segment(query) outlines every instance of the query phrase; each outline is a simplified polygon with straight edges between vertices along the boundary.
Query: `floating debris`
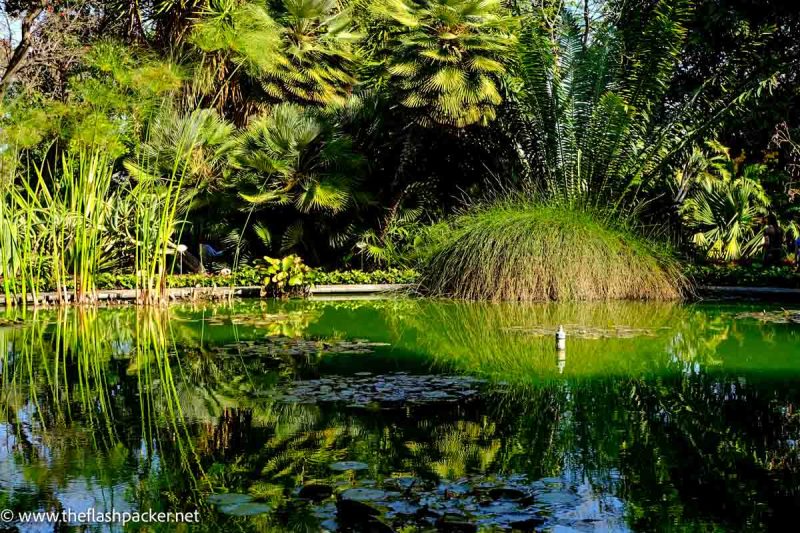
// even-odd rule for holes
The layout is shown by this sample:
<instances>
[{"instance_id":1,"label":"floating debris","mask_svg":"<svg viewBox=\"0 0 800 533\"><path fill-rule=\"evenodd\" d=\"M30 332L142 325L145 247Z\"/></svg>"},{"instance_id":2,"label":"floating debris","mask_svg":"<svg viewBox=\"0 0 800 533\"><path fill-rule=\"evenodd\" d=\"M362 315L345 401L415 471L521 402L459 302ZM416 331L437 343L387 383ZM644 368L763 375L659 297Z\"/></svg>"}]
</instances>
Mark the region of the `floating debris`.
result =
<instances>
[{"instance_id":1,"label":"floating debris","mask_svg":"<svg viewBox=\"0 0 800 533\"><path fill-rule=\"evenodd\" d=\"M279 359L283 357L332 354L367 354L375 352L373 348L391 346L387 343L373 342L359 340L351 341L334 339L314 340L282 336L270 336L261 341L243 341L224 345L212 349L220 356L241 358L262 357Z\"/></svg>"},{"instance_id":2,"label":"floating debris","mask_svg":"<svg viewBox=\"0 0 800 533\"><path fill-rule=\"evenodd\" d=\"M625 326L615 326L601 327L571 324L563 324L563 330L572 338L591 339L618 338L655 337L661 332L671 329L667 326L655 328L636 328ZM534 327L514 326L503 329L507 331L523 333L527 335L541 337L552 336L554 332L562 326L538 326Z\"/></svg>"},{"instance_id":3,"label":"floating debris","mask_svg":"<svg viewBox=\"0 0 800 533\"><path fill-rule=\"evenodd\" d=\"M745 312L739 313L735 315L734 319L755 319L763 322L777 324L800 324L800 310L788 310L782 309L777 311Z\"/></svg>"},{"instance_id":4,"label":"floating debris","mask_svg":"<svg viewBox=\"0 0 800 533\"><path fill-rule=\"evenodd\" d=\"M468 376L411 375L406 373L397 373L376 375L360 372L355 376L331 376L313 380L295 381L279 399L292 403L343 402L352 408L397 408L410 405L457 402L477 396L479 392L477 387L486 381Z\"/></svg>"}]
</instances>

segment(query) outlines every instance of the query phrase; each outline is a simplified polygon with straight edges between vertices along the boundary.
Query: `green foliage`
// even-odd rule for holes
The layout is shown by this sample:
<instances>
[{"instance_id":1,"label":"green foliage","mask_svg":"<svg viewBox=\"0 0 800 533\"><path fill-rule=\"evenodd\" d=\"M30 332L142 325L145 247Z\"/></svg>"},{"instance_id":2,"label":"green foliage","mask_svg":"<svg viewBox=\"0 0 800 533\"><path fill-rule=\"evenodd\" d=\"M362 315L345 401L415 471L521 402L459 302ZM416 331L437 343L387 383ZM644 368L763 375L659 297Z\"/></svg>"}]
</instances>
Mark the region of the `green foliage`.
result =
<instances>
[{"instance_id":1,"label":"green foliage","mask_svg":"<svg viewBox=\"0 0 800 533\"><path fill-rule=\"evenodd\" d=\"M740 159L731 158L729 150L717 143L709 143L714 155L708 159L702 171L692 177L679 173L676 177L678 185L688 189L688 197L680 208L680 213L686 226L695 232L691 241L710 259L730 261L752 256L760 251L763 235L762 221L771 202L761 186L761 178L767 168L762 164L744 165ZM686 181L692 181L687 186Z\"/></svg>"},{"instance_id":2,"label":"green foliage","mask_svg":"<svg viewBox=\"0 0 800 533\"><path fill-rule=\"evenodd\" d=\"M687 36L686 24L692 12L688 0L658 0L634 38L615 25L614 17L607 17L595 28L588 40L580 23L568 9L558 14L554 20L544 19L537 12L526 18L521 32L515 82L520 84L515 94L523 113L513 133L518 141L526 173L547 196L570 205L601 207L611 216L634 212L642 203L652 199L663 185L663 167L679 158L686 147L721 123L722 118L774 84L774 78L746 80L708 80L726 88L721 95L712 95L705 86L675 102L667 102L668 90L679 68Z\"/></svg>"},{"instance_id":3,"label":"green foliage","mask_svg":"<svg viewBox=\"0 0 800 533\"><path fill-rule=\"evenodd\" d=\"M115 267L119 258L119 246L125 237L113 231L112 217L120 195L110 187L114 160L99 149L63 153L55 179L47 182L44 166L30 168L32 179L17 186L7 185L0 209L0 224L4 242L8 245L0 263L0 276L3 280L7 305L11 302L11 295L34 293L40 285L50 285L61 293L66 287L68 278L73 278L74 300L78 302L92 301L96 287L94 278L99 272Z\"/></svg>"},{"instance_id":4,"label":"green foliage","mask_svg":"<svg viewBox=\"0 0 800 533\"><path fill-rule=\"evenodd\" d=\"M208 3L194 29L193 41L202 51L218 53L228 57L259 84L268 98L276 102L289 101L307 104L321 104L342 103L356 81L354 45L360 38L353 30L347 13L335 0L284 0L267 6L260 2L240 2L232 0L216 0Z\"/></svg>"},{"instance_id":5,"label":"green foliage","mask_svg":"<svg viewBox=\"0 0 800 533\"><path fill-rule=\"evenodd\" d=\"M366 271L358 270L350 270L326 272L317 270L313 274L313 280L315 285L331 284L416 284L419 280L419 273L412 269L404 269L390 268L385 270Z\"/></svg>"},{"instance_id":6,"label":"green foliage","mask_svg":"<svg viewBox=\"0 0 800 533\"><path fill-rule=\"evenodd\" d=\"M151 127L155 139L161 139L165 144L142 143L134 159L126 161L125 166L133 178L127 185L126 196L130 203L129 234L135 246L134 269L138 277L142 303L151 304L165 302L166 277L173 270L181 238L186 221L185 217L200 173L209 168L208 162L213 161L208 152L218 155L212 141L225 142L224 137L215 136L222 127L212 113L199 110L183 116L166 105Z\"/></svg>"},{"instance_id":7,"label":"green foliage","mask_svg":"<svg viewBox=\"0 0 800 533\"><path fill-rule=\"evenodd\" d=\"M495 118L497 106L502 102L500 79L506 70L504 62L514 42L512 19L497 0L382 0L374 4L374 11L381 22L379 26L386 40L384 51L388 84L397 91L400 104L409 110L416 121L425 126L445 125L463 127L477 123L486 124Z\"/></svg>"},{"instance_id":8,"label":"green foliage","mask_svg":"<svg viewBox=\"0 0 800 533\"><path fill-rule=\"evenodd\" d=\"M376 265L387 266L400 265L404 266L412 262L418 246L422 243L421 234L425 229L419 218L423 212L421 208L415 209L399 209L397 215L386 222L384 228L379 231L369 229L362 234L356 246L360 254Z\"/></svg>"},{"instance_id":9,"label":"green foliage","mask_svg":"<svg viewBox=\"0 0 800 533\"><path fill-rule=\"evenodd\" d=\"M685 275L697 285L714 286L736 286L767 287L800 288L800 273L797 269L787 265L766 267L760 264L745 265L729 264L694 264L690 263L684 266Z\"/></svg>"},{"instance_id":10,"label":"green foliage","mask_svg":"<svg viewBox=\"0 0 800 533\"><path fill-rule=\"evenodd\" d=\"M419 279L419 273L412 269L399 269L392 268L385 270L366 271L356 270L346 270L324 271L312 269L302 272L300 284L286 286L288 294L303 294L309 286L334 284L338 285L365 284L416 284ZM233 272L226 274L172 274L166 277L166 286L172 288L251 287L266 286L265 280L275 274L271 269L271 265L265 261L257 261L251 265L241 265ZM132 274L109 272L101 272L93 277L97 289L107 290L118 289L137 289L137 277ZM37 288L40 292L56 289L53 285L42 280L43 284ZM70 289L74 288L74 279L68 278L65 282L65 286Z\"/></svg>"},{"instance_id":11,"label":"green foliage","mask_svg":"<svg viewBox=\"0 0 800 533\"><path fill-rule=\"evenodd\" d=\"M472 208L450 221L434 227L424 262L421 285L433 294L466 299L560 301L578 300L653 299L666 300L680 298L686 284L668 251L657 247L626 229L609 226L589 212L548 206L520 197L509 197Z\"/></svg>"},{"instance_id":12,"label":"green foliage","mask_svg":"<svg viewBox=\"0 0 800 533\"><path fill-rule=\"evenodd\" d=\"M289 255L280 259L268 257L263 257L266 263L265 276L262 281L265 291L269 294L283 298L291 296L302 295L309 285L309 280L313 278L312 270L306 265L305 265L300 257L295 255Z\"/></svg>"},{"instance_id":13,"label":"green foliage","mask_svg":"<svg viewBox=\"0 0 800 533\"><path fill-rule=\"evenodd\" d=\"M242 198L254 206L274 205L290 207L300 215L292 217L282 238L281 250L290 250L299 246L315 232L329 235L329 245L336 246L336 235L325 228L326 220L343 212L353 204L356 194L354 190L363 168L363 160L353 149L349 138L315 113L293 104L282 104L273 108L271 112L253 120L241 136L235 162L240 171L236 175L234 184ZM311 220L321 223L313 231L309 224ZM314 219L305 215L316 214Z\"/></svg>"},{"instance_id":14,"label":"green foliage","mask_svg":"<svg viewBox=\"0 0 800 533\"><path fill-rule=\"evenodd\" d=\"M184 114L164 109L149 124L147 137L138 147L137 158L149 164L154 162L156 176L147 176L151 179L170 175L176 162L186 161L186 184L199 189L217 189L229 171L229 164L236 147L235 130L234 126L226 122L214 110L200 108ZM129 162L128 169L134 177L147 179L142 175L149 171L138 167L135 162ZM188 147L186 139L195 139Z\"/></svg>"}]
</instances>

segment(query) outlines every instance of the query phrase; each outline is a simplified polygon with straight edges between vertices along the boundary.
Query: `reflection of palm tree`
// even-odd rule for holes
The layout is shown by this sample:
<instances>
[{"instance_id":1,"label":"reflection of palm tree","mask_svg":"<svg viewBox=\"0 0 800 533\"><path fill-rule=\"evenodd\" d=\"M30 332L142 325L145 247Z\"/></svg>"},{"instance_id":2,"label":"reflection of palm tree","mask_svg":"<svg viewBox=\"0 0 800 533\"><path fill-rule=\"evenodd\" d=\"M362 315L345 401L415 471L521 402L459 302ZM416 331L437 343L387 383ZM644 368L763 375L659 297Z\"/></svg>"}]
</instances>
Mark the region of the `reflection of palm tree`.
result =
<instances>
[{"instance_id":1,"label":"reflection of palm tree","mask_svg":"<svg viewBox=\"0 0 800 533\"><path fill-rule=\"evenodd\" d=\"M501 440L496 433L496 425L485 418L479 422L461 420L453 424L434 428L430 443L407 442L406 444L414 460L414 465L416 470L429 468L439 478L451 480L458 479L475 472L485 473L494 470L496 458L501 449Z\"/></svg>"}]
</instances>

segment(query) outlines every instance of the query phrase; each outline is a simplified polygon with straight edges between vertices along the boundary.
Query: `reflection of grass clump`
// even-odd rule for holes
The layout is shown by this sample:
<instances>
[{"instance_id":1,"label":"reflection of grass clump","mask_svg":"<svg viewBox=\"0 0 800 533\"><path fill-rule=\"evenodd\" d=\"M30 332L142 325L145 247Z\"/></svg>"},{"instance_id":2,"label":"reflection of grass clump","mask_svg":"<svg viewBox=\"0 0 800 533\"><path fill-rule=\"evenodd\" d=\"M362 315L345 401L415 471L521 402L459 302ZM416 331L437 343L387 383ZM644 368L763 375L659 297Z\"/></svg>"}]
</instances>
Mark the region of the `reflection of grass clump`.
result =
<instances>
[{"instance_id":1,"label":"reflection of grass clump","mask_svg":"<svg viewBox=\"0 0 800 533\"><path fill-rule=\"evenodd\" d=\"M423 274L423 284L434 294L470 299L507 300L586 300L641 299L671 300L680 298L685 282L675 262L666 254L628 231L603 224L588 213L563 208L545 207L526 200L503 200L475 208L457 217L441 231L435 232Z\"/></svg>"}]
</instances>

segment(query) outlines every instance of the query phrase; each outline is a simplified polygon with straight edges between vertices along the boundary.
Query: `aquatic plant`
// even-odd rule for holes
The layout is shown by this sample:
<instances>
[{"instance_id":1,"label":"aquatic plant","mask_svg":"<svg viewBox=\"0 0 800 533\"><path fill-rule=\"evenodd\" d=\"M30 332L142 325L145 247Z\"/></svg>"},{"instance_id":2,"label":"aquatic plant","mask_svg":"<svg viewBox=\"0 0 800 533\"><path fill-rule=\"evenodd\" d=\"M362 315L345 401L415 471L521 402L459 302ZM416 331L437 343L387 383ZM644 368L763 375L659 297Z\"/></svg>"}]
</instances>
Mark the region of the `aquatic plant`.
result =
<instances>
[{"instance_id":1,"label":"aquatic plant","mask_svg":"<svg viewBox=\"0 0 800 533\"><path fill-rule=\"evenodd\" d=\"M4 243L0 271L3 280L7 306L16 303L26 306L30 295L33 305L39 304L38 291L43 288L54 288L62 300L67 299L67 292L72 291L71 302L89 303L96 299L96 275L116 265L121 237L111 230L111 219L118 196L112 189L113 158L99 148L76 148L62 153L54 172L43 163L29 168L18 184L7 184L2 194L0 210L0 227Z\"/></svg>"},{"instance_id":2,"label":"aquatic plant","mask_svg":"<svg viewBox=\"0 0 800 533\"><path fill-rule=\"evenodd\" d=\"M423 263L422 286L432 294L469 299L506 300L587 300L642 299L670 300L680 298L687 285L676 263L664 248L659 248L627 229L603 223L589 211L544 205L519 197L510 197L477 206L434 228Z\"/></svg>"},{"instance_id":3,"label":"aquatic plant","mask_svg":"<svg viewBox=\"0 0 800 533\"><path fill-rule=\"evenodd\" d=\"M216 127L209 128L210 115L207 110L199 109L183 116L166 104L149 128L151 134L170 141L158 146L147 142L142 144L135 159L126 161L125 165L133 179L127 192L133 203L132 239L135 244L134 267L137 277L138 302L145 304L158 304L167 302L167 277L174 269L180 249L179 241L186 221L185 216L194 192L192 177L196 178L197 153L203 151L209 132L216 132ZM166 129L171 130L169 135L159 133Z\"/></svg>"},{"instance_id":4,"label":"aquatic plant","mask_svg":"<svg viewBox=\"0 0 800 533\"><path fill-rule=\"evenodd\" d=\"M290 255L280 259L268 257L264 257L264 260L267 264L263 281L264 291L275 296L284 297L296 295L302 295L307 290L313 275L311 268L304 264L301 258L296 255Z\"/></svg>"}]
</instances>

